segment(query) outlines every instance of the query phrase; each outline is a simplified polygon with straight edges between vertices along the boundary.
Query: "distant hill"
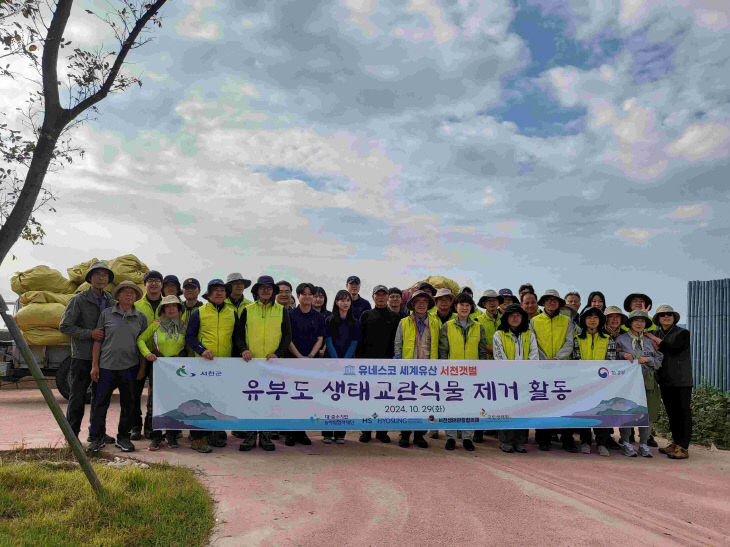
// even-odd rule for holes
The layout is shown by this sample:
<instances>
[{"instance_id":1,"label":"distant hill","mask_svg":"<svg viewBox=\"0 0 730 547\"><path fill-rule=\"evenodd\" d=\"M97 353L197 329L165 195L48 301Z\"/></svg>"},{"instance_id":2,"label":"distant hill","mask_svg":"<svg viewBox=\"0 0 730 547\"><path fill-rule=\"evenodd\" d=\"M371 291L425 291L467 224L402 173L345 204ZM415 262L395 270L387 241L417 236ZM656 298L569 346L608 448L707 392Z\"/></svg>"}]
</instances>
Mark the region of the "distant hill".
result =
<instances>
[{"instance_id":1,"label":"distant hill","mask_svg":"<svg viewBox=\"0 0 730 547\"><path fill-rule=\"evenodd\" d=\"M614 415L637 414L648 414L647 407L638 405L632 401L620 397L616 397L608 400L603 400L596 406L590 409L573 413L572 416L595 416Z\"/></svg>"},{"instance_id":2,"label":"distant hill","mask_svg":"<svg viewBox=\"0 0 730 547\"><path fill-rule=\"evenodd\" d=\"M237 420L236 417L223 414L218 411L209 403L203 402L197 399L193 399L180 404L177 409L167 412L162 416L176 420L184 421L189 420L211 420L230 421Z\"/></svg>"}]
</instances>

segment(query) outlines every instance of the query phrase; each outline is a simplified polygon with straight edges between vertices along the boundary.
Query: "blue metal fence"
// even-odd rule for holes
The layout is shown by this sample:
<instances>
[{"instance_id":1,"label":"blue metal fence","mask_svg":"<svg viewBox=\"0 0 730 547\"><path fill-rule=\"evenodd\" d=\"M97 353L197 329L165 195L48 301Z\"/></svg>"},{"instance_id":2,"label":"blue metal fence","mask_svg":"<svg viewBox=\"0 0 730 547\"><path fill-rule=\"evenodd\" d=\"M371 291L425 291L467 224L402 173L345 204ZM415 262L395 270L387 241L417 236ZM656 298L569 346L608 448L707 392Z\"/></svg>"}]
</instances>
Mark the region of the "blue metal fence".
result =
<instances>
[{"instance_id":1,"label":"blue metal fence","mask_svg":"<svg viewBox=\"0 0 730 547\"><path fill-rule=\"evenodd\" d=\"M691 334L691 354L695 386L710 385L723 390L730 390L730 279L707 281L691 281L688 285L688 328Z\"/></svg>"}]
</instances>

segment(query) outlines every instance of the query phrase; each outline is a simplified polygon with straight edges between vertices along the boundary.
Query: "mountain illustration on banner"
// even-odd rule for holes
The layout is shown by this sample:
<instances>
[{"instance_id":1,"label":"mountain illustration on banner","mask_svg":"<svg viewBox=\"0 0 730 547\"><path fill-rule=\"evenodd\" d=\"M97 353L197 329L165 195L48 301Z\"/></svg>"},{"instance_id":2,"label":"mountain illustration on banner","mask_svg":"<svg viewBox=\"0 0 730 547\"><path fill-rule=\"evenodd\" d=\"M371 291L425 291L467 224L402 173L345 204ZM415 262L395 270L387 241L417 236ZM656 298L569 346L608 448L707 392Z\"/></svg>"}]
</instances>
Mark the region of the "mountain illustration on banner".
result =
<instances>
[{"instance_id":1,"label":"mountain illustration on banner","mask_svg":"<svg viewBox=\"0 0 730 547\"><path fill-rule=\"evenodd\" d=\"M153 426L157 429L196 429L198 428L187 423L189 420L207 420L230 421L238 420L235 416L226 415L218 411L209 403L204 402L197 399L193 399L182 403L175 409L153 418Z\"/></svg>"},{"instance_id":2,"label":"mountain illustration on banner","mask_svg":"<svg viewBox=\"0 0 730 547\"><path fill-rule=\"evenodd\" d=\"M567 417L594 418L600 421L601 425L610 426L627 426L625 427L648 425L648 407L639 405L633 401L619 397L615 397L608 400L603 400L597 405L590 409L576 412Z\"/></svg>"}]
</instances>

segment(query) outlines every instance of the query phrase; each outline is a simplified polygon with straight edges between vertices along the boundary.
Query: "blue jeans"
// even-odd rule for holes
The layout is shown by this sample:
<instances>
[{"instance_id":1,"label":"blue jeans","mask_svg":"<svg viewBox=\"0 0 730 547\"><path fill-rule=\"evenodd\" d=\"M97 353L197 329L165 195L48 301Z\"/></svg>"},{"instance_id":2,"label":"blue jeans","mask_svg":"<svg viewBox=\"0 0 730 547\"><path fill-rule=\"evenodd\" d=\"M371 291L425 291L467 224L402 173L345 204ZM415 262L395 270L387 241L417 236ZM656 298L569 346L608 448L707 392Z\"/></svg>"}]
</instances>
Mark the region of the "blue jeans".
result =
<instances>
[{"instance_id":1,"label":"blue jeans","mask_svg":"<svg viewBox=\"0 0 730 547\"><path fill-rule=\"evenodd\" d=\"M139 364L128 369L122 370L114 370L100 369L99 381L96 385L96 391L93 400L93 407L91 415L90 436L95 440L101 440L106 433L106 416L111 400L111 396L115 389L119 389L121 410L118 428L117 439L129 439L131 429L136 398L135 393L136 379L139 369Z\"/></svg>"}]
</instances>

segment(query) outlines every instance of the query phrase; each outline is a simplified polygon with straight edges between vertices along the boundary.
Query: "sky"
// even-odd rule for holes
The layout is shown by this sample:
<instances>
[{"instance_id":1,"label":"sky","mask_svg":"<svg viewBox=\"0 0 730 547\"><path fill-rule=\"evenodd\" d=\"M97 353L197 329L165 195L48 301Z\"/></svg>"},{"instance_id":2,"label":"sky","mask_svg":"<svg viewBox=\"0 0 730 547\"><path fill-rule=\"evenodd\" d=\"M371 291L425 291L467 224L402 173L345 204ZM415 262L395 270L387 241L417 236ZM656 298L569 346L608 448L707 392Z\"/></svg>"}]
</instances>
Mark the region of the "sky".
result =
<instances>
[{"instance_id":1,"label":"sky","mask_svg":"<svg viewBox=\"0 0 730 547\"><path fill-rule=\"evenodd\" d=\"M352 273L361 276L364 296L377 284L406 287L430 275L444 275L479 292L531 282L539 293L547 289L605 292L609 304L621 305L628 292L647 292L657 304L670 303L685 316L687 281L727 277L730 266L730 3L715 1L571 0L467 1L217 2L203 0L171 2L163 8L163 26L150 34L152 41L131 53L126 71L142 78L143 86L105 99L96 118L73 132L74 143L85 148L85 156L45 179L57 197L56 212L39 214L48 234L42 247L19 241L0 268L0 289L7 298L12 273L43 263L62 271L84 260L134 253L152 269L207 281L234 271L254 280L260 275L325 286L331 299ZM89 1L76 4L66 34L78 47L114 46L102 22L84 11L106 5ZM30 86L25 82L0 81L0 107L10 117Z\"/></svg>"}]
</instances>

